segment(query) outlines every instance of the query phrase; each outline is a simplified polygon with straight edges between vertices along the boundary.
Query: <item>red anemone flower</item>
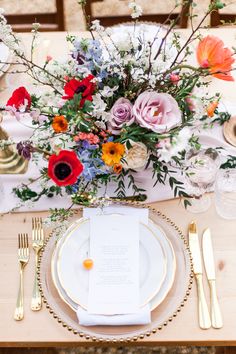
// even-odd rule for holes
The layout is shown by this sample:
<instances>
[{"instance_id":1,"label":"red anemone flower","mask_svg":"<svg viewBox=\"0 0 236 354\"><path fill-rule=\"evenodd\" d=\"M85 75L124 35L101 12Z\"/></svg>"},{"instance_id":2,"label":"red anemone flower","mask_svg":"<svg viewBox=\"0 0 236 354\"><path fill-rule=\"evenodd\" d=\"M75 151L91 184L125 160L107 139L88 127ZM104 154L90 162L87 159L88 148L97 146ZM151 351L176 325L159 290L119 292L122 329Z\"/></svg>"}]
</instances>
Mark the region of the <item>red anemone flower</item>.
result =
<instances>
[{"instance_id":1,"label":"red anemone flower","mask_svg":"<svg viewBox=\"0 0 236 354\"><path fill-rule=\"evenodd\" d=\"M67 82L64 87L64 90L65 94L62 99L73 99L74 95L77 94L81 93L82 94L82 98L80 102L80 107L82 108L86 100L92 101L92 94L94 93L96 85L95 84L92 80L94 79L94 75L88 75L87 77L82 80L72 79Z\"/></svg>"},{"instance_id":2,"label":"red anemone flower","mask_svg":"<svg viewBox=\"0 0 236 354\"><path fill-rule=\"evenodd\" d=\"M71 185L77 182L78 176L83 172L83 166L74 151L61 150L58 155L53 155L49 158L48 171L48 176L59 186L66 186Z\"/></svg>"},{"instance_id":3,"label":"red anemone flower","mask_svg":"<svg viewBox=\"0 0 236 354\"><path fill-rule=\"evenodd\" d=\"M19 109L21 105L22 106L26 105L27 108L30 109L31 103L31 97L25 87L20 87L13 91L12 95L7 102L6 106L13 106L17 109Z\"/></svg>"}]
</instances>

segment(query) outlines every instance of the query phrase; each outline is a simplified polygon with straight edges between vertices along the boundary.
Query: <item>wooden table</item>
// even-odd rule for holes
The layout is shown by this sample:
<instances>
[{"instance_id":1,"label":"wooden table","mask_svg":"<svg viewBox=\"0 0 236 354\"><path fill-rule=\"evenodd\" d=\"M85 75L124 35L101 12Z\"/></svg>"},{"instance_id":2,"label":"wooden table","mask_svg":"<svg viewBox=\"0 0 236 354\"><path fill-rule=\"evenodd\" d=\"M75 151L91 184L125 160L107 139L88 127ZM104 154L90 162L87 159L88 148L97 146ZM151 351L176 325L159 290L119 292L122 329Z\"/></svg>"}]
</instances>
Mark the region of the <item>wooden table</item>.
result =
<instances>
[{"instance_id":1,"label":"wooden table","mask_svg":"<svg viewBox=\"0 0 236 354\"><path fill-rule=\"evenodd\" d=\"M193 218L197 221L200 236L204 228L210 227L212 231L215 257L219 300L224 320L224 327L219 330L211 329L203 331L198 327L196 289L194 284L190 297L180 314L167 327L139 343L152 346L163 345L222 345L232 346L236 345L236 283L235 279L236 269L236 222L224 220L217 216L213 205L206 213L193 215L184 210L178 199L157 203L153 205L170 217L185 233L189 223ZM71 346L91 344L84 339L77 336L63 328L49 313L45 308L37 313L30 311L30 300L32 290L34 257L31 249L31 256L29 264L25 270L25 319L21 322L14 322L13 317L18 287L17 238L18 231L31 233L31 218L34 213L19 213L12 215L6 215L0 219L0 346L4 347ZM43 41L42 51L55 57L65 54L68 48L64 41L65 34L61 33L44 34L43 37L51 41L49 46ZM235 100L235 83L228 83L218 80L214 80L214 89L221 91L228 100ZM223 39L229 46L235 42L235 30L216 30L210 31ZM16 78L15 87L27 83L27 77L20 75ZM9 96L12 90L8 88L1 95L0 101L4 102ZM26 48L29 48L29 33L23 36ZM207 298L209 303L209 289L205 278L205 289ZM46 212L36 214L46 216ZM182 30L184 36L188 33ZM2 88L5 83L1 81Z\"/></svg>"},{"instance_id":2,"label":"wooden table","mask_svg":"<svg viewBox=\"0 0 236 354\"><path fill-rule=\"evenodd\" d=\"M184 210L178 199L154 204L153 205L171 218L185 232L190 221L194 218L197 222L201 236L203 229L210 226L212 232L215 258L219 300L223 315L224 327L219 330L214 329L202 330L198 327L196 289L194 284L191 294L180 314L164 329L140 342L139 345L145 344L154 346L159 345L236 345L236 283L235 279L236 261L236 222L224 220L217 216L214 206L206 213L193 215ZM6 215L0 219L0 277L1 281L0 294L0 346L71 346L88 344L87 341L69 332L59 324L49 313L46 308L37 313L30 311L30 300L32 291L34 259L32 251L29 264L25 270L25 319L21 322L14 322L13 316L18 285L17 240L18 231L31 233L31 218L34 213L19 213L12 215ZM209 304L209 290L205 277L205 292ZM37 213L45 217L46 213Z\"/></svg>"}]
</instances>

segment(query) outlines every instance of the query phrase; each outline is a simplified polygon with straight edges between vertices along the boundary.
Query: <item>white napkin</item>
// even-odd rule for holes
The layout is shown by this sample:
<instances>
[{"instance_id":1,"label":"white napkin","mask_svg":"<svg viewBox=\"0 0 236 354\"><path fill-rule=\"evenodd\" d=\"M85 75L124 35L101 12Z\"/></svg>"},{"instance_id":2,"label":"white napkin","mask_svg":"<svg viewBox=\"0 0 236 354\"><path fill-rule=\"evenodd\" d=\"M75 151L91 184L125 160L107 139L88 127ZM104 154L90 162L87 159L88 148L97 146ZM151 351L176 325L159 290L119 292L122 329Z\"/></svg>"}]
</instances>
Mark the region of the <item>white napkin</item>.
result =
<instances>
[{"instance_id":1,"label":"white napkin","mask_svg":"<svg viewBox=\"0 0 236 354\"><path fill-rule=\"evenodd\" d=\"M132 314L116 315L104 315L90 314L84 309L79 306L76 313L80 325L85 326L96 326L101 325L105 326L114 325L118 326L125 325L143 325L151 323L151 316L149 304L140 309L138 312Z\"/></svg>"}]
</instances>

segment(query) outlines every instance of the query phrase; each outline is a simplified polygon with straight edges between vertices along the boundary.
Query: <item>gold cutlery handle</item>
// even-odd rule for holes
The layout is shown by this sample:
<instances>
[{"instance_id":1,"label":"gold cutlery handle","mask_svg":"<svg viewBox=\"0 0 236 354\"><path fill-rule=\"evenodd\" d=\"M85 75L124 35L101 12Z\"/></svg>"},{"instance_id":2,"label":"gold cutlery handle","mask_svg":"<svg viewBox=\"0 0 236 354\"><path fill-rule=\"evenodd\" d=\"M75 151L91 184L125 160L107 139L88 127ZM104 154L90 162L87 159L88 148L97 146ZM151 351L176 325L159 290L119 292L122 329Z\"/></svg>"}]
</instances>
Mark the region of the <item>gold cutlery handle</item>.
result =
<instances>
[{"instance_id":1,"label":"gold cutlery handle","mask_svg":"<svg viewBox=\"0 0 236 354\"><path fill-rule=\"evenodd\" d=\"M16 305L14 316L14 319L17 321L19 321L23 319L24 315L24 299L23 301L24 297L23 284L23 267L20 263L20 281L18 293Z\"/></svg>"},{"instance_id":2,"label":"gold cutlery handle","mask_svg":"<svg viewBox=\"0 0 236 354\"><path fill-rule=\"evenodd\" d=\"M35 311L39 311L42 307L42 299L41 294L39 290L38 282L37 277L38 257L39 251L36 251L35 256L35 270L34 281L33 292L31 302L31 310Z\"/></svg>"},{"instance_id":3,"label":"gold cutlery handle","mask_svg":"<svg viewBox=\"0 0 236 354\"><path fill-rule=\"evenodd\" d=\"M205 329L209 329L211 326L211 321L207 305L204 293L202 277L202 274L196 274L197 287L198 297L198 308L199 320L199 324L200 328Z\"/></svg>"},{"instance_id":4,"label":"gold cutlery handle","mask_svg":"<svg viewBox=\"0 0 236 354\"><path fill-rule=\"evenodd\" d=\"M212 326L217 329L222 328L223 326L223 322L221 313L217 296L216 289L216 284L215 280L209 280L210 291L211 301L211 316Z\"/></svg>"}]
</instances>

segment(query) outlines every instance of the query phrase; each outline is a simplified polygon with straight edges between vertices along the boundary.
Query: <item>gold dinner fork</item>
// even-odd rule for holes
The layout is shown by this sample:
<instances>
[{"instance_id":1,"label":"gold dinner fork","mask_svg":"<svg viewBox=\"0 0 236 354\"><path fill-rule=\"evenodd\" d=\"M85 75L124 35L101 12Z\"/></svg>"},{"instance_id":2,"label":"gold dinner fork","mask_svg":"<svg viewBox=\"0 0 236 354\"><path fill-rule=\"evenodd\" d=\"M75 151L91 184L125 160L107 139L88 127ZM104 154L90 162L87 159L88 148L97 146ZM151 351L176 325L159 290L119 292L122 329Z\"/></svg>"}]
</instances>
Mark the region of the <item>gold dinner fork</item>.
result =
<instances>
[{"instance_id":1,"label":"gold dinner fork","mask_svg":"<svg viewBox=\"0 0 236 354\"><path fill-rule=\"evenodd\" d=\"M34 311L38 311L41 309L42 305L42 298L39 289L37 277L37 273L39 254L44 244L44 233L42 225L42 218L32 218L32 245L35 252L35 271L34 284L32 297L31 302L31 309Z\"/></svg>"},{"instance_id":2,"label":"gold dinner fork","mask_svg":"<svg viewBox=\"0 0 236 354\"><path fill-rule=\"evenodd\" d=\"M24 300L23 279L23 274L24 268L28 262L29 260L29 249L28 238L28 234L18 234L18 259L20 267L20 282L18 294L14 316L14 319L18 321L22 320L24 316Z\"/></svg>"}]
</instances>

